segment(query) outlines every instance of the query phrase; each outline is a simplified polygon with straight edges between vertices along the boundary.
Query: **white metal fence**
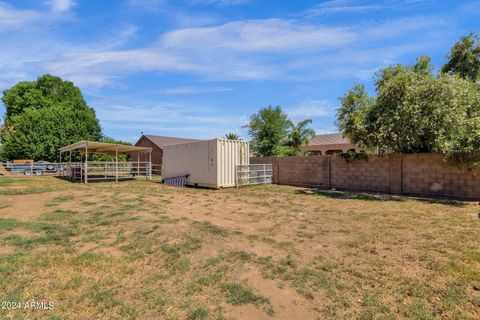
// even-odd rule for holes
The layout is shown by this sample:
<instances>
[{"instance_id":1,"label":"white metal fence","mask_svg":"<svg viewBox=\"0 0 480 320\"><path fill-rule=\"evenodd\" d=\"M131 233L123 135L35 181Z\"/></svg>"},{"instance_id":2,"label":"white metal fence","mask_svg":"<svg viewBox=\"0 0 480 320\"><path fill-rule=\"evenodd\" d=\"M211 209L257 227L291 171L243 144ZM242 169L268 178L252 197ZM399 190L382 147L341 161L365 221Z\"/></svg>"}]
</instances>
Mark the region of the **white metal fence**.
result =
<instances>
[{"instance_id":1,"label":"white metal fence","mask_svg":"<svg viewBox=\"0 0 480 320\"><path fill-rule=\"evenodd\" d=\"M249 165L236 165L236 187L247 185L262 184L272 184L273 171L272 164L251 164Z\"/></svg>"}]
</instances>

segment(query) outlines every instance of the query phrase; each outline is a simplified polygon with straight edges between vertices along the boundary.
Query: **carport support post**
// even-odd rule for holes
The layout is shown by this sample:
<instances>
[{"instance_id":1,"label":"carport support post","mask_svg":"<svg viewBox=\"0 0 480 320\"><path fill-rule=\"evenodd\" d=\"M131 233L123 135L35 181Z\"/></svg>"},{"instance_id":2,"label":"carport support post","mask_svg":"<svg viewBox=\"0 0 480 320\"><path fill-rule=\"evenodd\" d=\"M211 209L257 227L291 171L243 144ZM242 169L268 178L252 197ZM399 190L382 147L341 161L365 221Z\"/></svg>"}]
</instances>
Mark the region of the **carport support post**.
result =
<instances>
[{"instance_id":1,"label":"carport support post","mask_svg":"<svg viewBox=\"0 0 480 320\"><path fill-rule=\"evenodd\" d=\"M116 182L118 182L118 147L117 145L115 152L115 170L116 178Z\"/></svg>"},{"instance_id":2,"label":"carport support post","mask_svg":"<svg viewBox=\"0 0 480 320\"><path fill-rule=\"evenodd\" d=\"M86 146L85 149L85 160L84 181L87 185L88 181L88 146Z\"/></svg>"},{"instance_id":3,"label":"carport support post","mask_svg":"<svg viewBox=\"0 0 480 320\"><path fill-rule=\"evenodd\" d=\"M70 148L69 153L69 162L68 166L70 175L69 179L71 180L75 179L74 176L74 169L73 171L71 163L72 157L72 152Z\"/></svg>"}]
</instances>

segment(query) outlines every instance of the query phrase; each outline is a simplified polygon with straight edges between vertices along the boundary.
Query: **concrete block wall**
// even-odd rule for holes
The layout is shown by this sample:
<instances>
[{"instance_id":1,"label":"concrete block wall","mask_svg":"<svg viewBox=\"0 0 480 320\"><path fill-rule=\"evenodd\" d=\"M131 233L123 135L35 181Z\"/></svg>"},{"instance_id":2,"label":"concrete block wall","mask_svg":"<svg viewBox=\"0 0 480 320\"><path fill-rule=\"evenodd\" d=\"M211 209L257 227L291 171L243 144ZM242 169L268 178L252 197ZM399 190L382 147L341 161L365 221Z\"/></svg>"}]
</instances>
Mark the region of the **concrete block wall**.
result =
<instances>
[{"instance_id":1,"label":"concrete block wall","mask_svg":"<svg viewBox=\"0 0 480 320\"><path fill-rule=\"evenodd\" d=\"M278 158L278 180L284 184L295 185L318 186L328 186L329 182L328 169L328 162L331 160L327 157L319 156L313 156L309 157L282 157Z\"/></svg>"},{"instance_id":2,"label":"concrete block wall","mask_svg":"<svg viewBox=\"0 0 480 320\"><path fill-rule=\"evenodd\" d=\"M407 154L403 156L403 168L402 173L403 179L402 188L404 193L433 194L442 194L476 198L480 198L480 173L478 170L474 171L469 171L459 166L446 163L443 159L443 154Z\"/></svg>"},{"instance_id":3,"label":"concrete block wall","mask_svg":"<svg viewBox=\"0 0 480 320\"><path fill-rule=\"evenodd\" d=\"M279 184L309 186L344 189L423 195L439 195L473 199L480 199L480 170L470 171L462 167L446 163L443 154L425 153L423 154L392 154L383 156L372 155L366 160L358 160L347 163L343 158L336 156L284 157L254 157L250 159L251 164L262 163L269 163L273 165L273 182Z\"/></svg>"},{"instance_id":4,"label":"concrete block wall","mask_svg":"<svg viewBox=\"0 0 480 320\"><path fill-rule=\"evenodd\" d=\"M376 156L370 157L366 160L358 160L347 163L343 158L334 155L331 159L331 187L347 189L366 190L373 191L390 192L389 179L389 163L386 159Z\"/></svg>"}]
</instances>

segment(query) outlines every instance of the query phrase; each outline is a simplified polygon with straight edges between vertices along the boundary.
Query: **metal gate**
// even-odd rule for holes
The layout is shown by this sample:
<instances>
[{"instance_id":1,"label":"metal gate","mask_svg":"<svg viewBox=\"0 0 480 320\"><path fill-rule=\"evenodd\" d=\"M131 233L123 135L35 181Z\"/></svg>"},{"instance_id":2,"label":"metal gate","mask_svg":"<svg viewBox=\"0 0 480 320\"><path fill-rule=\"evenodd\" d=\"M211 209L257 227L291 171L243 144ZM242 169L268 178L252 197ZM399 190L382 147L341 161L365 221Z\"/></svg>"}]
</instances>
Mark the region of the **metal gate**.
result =
<instances>
[{"instance_id":1,"label":"metal gate","mask_svg":"<svg viewBox=\"0 0 480 320\"><path fill-rule=\"evenodd\" d=\"M272 182L273 173L272 164L252 164L248 165L236 165L236 187L247 185L262 184L271 184Z\"/></svg>"}]
</instances>

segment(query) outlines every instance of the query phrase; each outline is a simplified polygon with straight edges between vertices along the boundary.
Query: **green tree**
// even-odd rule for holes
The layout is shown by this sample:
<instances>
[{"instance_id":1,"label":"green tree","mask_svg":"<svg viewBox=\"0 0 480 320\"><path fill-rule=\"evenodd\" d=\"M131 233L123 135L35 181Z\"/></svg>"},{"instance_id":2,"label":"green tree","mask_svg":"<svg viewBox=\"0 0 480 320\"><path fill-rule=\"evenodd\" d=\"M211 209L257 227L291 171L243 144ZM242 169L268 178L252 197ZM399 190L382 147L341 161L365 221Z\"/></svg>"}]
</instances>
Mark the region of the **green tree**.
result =
<instances>
[{"instance_id":1,"label":"green tree","mask_svg":"<svg viewBox=\"0 0 480 320\"><path fill-rule=\"evenodd\" d=\"M41 76L37 81L21 82L4 92L2 99L6 107L5 126L0 135L3 146L3 155L10 159L16 158L54 161L58 160L58 148L81 140L93 140L97 141L102 138L101 129L93 109L88 107L81 94L80 90L71 83L50 75Z\"/></svg>"},{"instance_id":2,"label":"green tree","mask_svg":"<svg viewBox=\"0 0 480 320\"><path fill-rule=\"evenodd\" d=\"M4 91L2 100L6 107L6 124L9 124L9 120L14 116L22 113L27 109L32 108L36 109L41 108L47 108L53 106L59 106L75 108L82 108L87 109L88 107L81 93L80 89L71 82L65 81L58 77L47 74L34 81L24 81L20 82L11 88Z\"/></svg>"},{"instance_id":3,"label":"green tree","mask_svg":"<svg viewBox=\"0 0 480 320\"><path fill-rule=\"evenodd\" d=\"M480 147L480 87L478 83L447 74L442 74L436 77L432 75L429 59L421 58L412 66L395 65L384 69L378 73L376 81L376 99L368 96L363 86L359 85L355 86L340 99L341 105L337 112L337 124L340 130L354 142L366 148L374 149L378 146L381 150L406 153L413 152L446 152L449 156L472 152Z\"/></svg>"},{"instance_id":4,"label":"green tree","mask_svg":"<svg viewBox=\"0 0 480 320\"><path fill-rule=\"evenodd\" d=\"M298 155L300 154L301 146L303 145L307 145L309 140L315 136L315 131L308 127L313 121L310 119L304 119L306 120L300 121L296 124L290 121L290 130L288 134L288 139L286 145L292 148L293 154Z\"/></svg>"},{"instance_id":5,"label":"green tree","mask_svg":"<svg viewBox=\"0 0 480 320\"><path fill-rule=\"evenodd\" d=\"M374 108L375 100L374 98L369 97L364 86L359 84L357 84L342 97L340 99L342 107L337 110L337 119L336 123L340 131L346 136L348 136L353 143L366 147L377 144L375 133L371 127L374 123L368 118L373 116L372 108Z\"/></svg>"},{"instance_id":6,"label":"green tree","mask_svg":"<svg viewBox=\"0 0 480 320\"><path fill-rule=\"evenodd\" d=\"M389 67L380 72L376 90L377 96L374 108L370 108L367 116L369 143L377 143L380 148L397 152L427 152L438 151L439 147L437 138L440 131L445 130L446 123L439 123L440 119L445 119L445 112L451 112L444 102L449 98L444 95L441 87L434 76L426 70L431 68L424 66L424 59L418 59L416 64L410 67L402 66Z\"/></svg>"},{"instance_id":7,"label":"green tree","mask_svg":"<svg viewBox=\"0 0 480 320\"><path fill-rule=\"evenodd\" d=\"M286 114L282 110L280 106L273 107L269 106L261 109L250 117L250 122L246 126L249 130L249 134L252 138L251 144L254 151L258 156L267 156L282 155L284 152L284 145L290 123Z\"/></svg>"},{"instance_id":8,"label":"green tree","mask_svg":"<svg viewBox=\"0 0 480 320\"><path fill-rule=\"evenodd\" d=\"M4 150L4 154L11 159L30 159L39 160L58 161L58 148L82 140L89 140L98 141L101 137L100 128L94 112L85 112L85 110L59 106L52 106L52 107L36 109L32 108L27 109L21 114L11 118L13 129L12 133L2 135Z\"/></svg>"},{"instance_id":9,"label":"green tree","mask_svg":"<svg viewBox=\"0 0 480 320\"><path fill-rule=\"evenodd\" d=\"M442 73L456 74L465 79L474 80L472 81L480 80L480 37L474 33L472 33L467 36L462 37L452 48L448 56L448 61L442 68Z\"/></svg>"},{"instance_id":10,"label":"green tree","mask_svg":"<svg viewBox=\"0 0 480 320\"><path fill-rule=\"evenodd\" d=\"M224 135L225 139L230 140L241 140L238 134L231 132L228 133Z\"/></svg>"}]
</instances>

